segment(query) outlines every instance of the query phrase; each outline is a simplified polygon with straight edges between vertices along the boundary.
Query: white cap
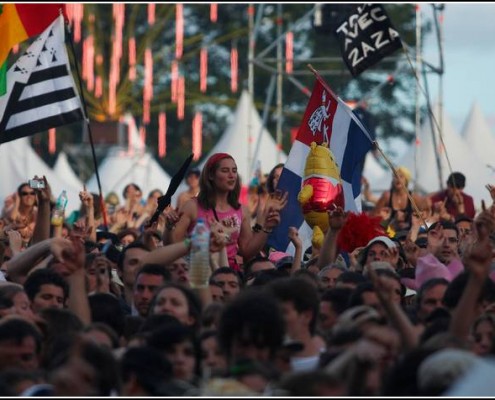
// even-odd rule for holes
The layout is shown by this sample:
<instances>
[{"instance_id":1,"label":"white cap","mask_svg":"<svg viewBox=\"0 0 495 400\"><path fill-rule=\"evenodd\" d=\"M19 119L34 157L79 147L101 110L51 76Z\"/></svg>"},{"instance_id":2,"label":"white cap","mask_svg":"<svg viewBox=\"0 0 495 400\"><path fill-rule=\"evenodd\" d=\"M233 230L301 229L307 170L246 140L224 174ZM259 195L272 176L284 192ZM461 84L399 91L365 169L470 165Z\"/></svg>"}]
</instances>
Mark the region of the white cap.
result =
<instances>
[{"instance_id":1,"label":"white cap","mask_svg":"<svg viewBox=\"0 0 495 400\"><path fill-rule=\"evenodd\" d=\"M390 249L391 249L396 247L396 243L386 236L378 236L369 241L366 247L368 247L375 243L380 242L384 244Z\"/></svg>"}]
</instances>

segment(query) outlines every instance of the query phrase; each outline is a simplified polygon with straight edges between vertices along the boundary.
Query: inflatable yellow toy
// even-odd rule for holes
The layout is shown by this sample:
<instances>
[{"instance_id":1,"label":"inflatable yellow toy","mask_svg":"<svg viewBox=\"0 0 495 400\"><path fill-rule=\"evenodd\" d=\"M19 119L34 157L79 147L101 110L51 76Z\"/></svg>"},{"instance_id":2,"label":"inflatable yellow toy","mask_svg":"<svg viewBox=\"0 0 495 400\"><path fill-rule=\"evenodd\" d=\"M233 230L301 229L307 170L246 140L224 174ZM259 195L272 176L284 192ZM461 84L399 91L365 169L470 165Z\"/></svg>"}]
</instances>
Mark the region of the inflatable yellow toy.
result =
<instances>
[{"instance_id":1,"label":"inflatable yellow toy","mask_svg":"<svg viewBox=\"0 0 495 400\"><path fill-rule=\"evenodd\" d=\"M315 142L311 142L310 151L307 157L305 165L303 181L301 190L298 195L298 201L301 206L305 220L313 230L312 246L319 249L323 243L324 235L328 228L329 224L327 211L331 209L334 205L344 208L344 199L342 183L339 169L335 161L331 151L326 143L319 145Z\"/></svg>"}]
</instances>

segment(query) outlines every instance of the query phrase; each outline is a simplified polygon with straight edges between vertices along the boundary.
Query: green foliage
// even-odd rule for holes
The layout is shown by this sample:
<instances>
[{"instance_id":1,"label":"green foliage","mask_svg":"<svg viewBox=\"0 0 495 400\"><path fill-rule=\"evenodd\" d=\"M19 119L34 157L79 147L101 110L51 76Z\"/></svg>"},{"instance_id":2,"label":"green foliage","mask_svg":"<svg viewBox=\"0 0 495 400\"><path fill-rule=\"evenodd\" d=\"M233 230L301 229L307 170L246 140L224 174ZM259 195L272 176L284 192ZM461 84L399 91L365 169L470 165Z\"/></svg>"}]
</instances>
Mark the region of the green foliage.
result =
<instances>
[{"instance_id":1,"label":"green foliage","mask_svg":"<svg viewBox=\"0 0 495 400\"><path fill-rule=\"evenodd\" d=\"M95 66L95 72L103 77L104 95L98 99L83 86L90 120L111 120L126 112L132 112L139 126L142 120L143 67L144 53L147 46L151 46L154 58L153 97L151 105L151 122L147 128L147 145L152 153L157 154L158 112L167 112L167 156L160 162L167 172L175 172L179 160L184 160L191 151L192 121L196 110L203 111L203 156L213 147L227 126L229 116L234 110L243 88L247 88L249 69L248 55L249 45L248 4L218 3L218 22L210 22L210 3L184 3L184 50L179 69L186 80L186 108L184 121L176 118L176 104L171 102L171 64L175 57L175 3L156 3L156 23L150 27L147 21L147 5L143 3L126 4L126 12L121 63L121 80L118 86L118 116L108 113L108 85L114 26L112 14L112 4L85 3L83 37L93 33L96 55L101 55L101 65ZM312 12L314 4L293 3L277 4L256 3L254 21L258 21L258 14L263 7L263 14L260 18L256 37L255 58L270 46L271 50L261 59L267 68L254 66L254 97L258 112L262 116L271 77L277 66L277 46L273 45L279 35L277 28L278 10L282 9L282 32L294 31L294 79L311 91L315 77L306 66L310 63L323 76L333 90L344 99L366 99L379 138L398 137L408 140L414 135L415 79L410 67L394 75L394 83L383 85L388 75L394 73L399 62L405 64L405 55L398 51L354 80L343 62L336 37L332 34L318 34L312 27ZM283 148L287 153L290 149L290 129L299 126L309 97L284 74L282 122ZM388 4L384 5L393 24L406 44L413 49L415 42L415 15L414 4ZM199 91L199 56L202 45L208 49L208 86L206 94ZM232 94L230 87L230 51L233 46L237 47L239 56L239 91ZM133 35L137 40L137 79L132 83L128 78L128 40ZM64 143L81 143L81 125L63 128L65 135L58 135L60 149ZM277 121L275 93L269 109L267 128L275 137ZM76 45L76 58L82 62L82 41ZM285 41L281 40L282 53L285 58Z\"/></svg>"}]
</instances>

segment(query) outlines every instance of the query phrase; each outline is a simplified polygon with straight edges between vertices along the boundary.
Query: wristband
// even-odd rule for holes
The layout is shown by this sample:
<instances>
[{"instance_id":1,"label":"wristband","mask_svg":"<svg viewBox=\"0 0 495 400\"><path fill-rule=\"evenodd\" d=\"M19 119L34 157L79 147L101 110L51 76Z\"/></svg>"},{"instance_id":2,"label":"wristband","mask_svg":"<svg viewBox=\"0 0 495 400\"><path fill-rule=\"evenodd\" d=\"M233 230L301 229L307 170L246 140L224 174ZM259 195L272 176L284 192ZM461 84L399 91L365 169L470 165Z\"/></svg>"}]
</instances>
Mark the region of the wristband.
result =
<instances>
[{"instance_id":1,"label":"wristband","mask_svg":"<svg viewBox=\"0 0 495 400\"><path fill-rule=\"evenodd\" d=\"M189 238L185 238L183 242L186 248L189 249L190 249L191 245L191 239Z\"/></svg>"},{"instance_id":2,"label":"wristband","mask_svg":"<svg viewBox=\"0 0 495 400\"><path fill-rule=\"evenodd\" d=\"M257 233L258 232L262 231L263 229L263 227L258 223L256 223L252 228L253 232Z\"/></svg>"}]
</instances>

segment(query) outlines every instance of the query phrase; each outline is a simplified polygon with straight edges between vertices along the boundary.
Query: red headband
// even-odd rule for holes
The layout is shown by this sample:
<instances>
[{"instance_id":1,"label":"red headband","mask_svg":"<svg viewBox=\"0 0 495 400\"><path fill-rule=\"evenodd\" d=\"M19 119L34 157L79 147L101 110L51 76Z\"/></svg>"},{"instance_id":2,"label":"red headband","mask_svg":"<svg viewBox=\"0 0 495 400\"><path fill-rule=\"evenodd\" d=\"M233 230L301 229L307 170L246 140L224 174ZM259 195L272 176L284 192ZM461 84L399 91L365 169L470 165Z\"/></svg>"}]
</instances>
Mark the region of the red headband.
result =
<instances>
[{"instance_id":1,"label":"red headband","mask_svg":"<svg viewBox=\"0 0 495 400\"><path fill-rule=\"evenodd\" d=\"M228 158L233 158L230 154L224 153L215 153L209 158L206 164L206 168L209 170L212 166L223 159Z\"/></svg>"}]
</instances>

